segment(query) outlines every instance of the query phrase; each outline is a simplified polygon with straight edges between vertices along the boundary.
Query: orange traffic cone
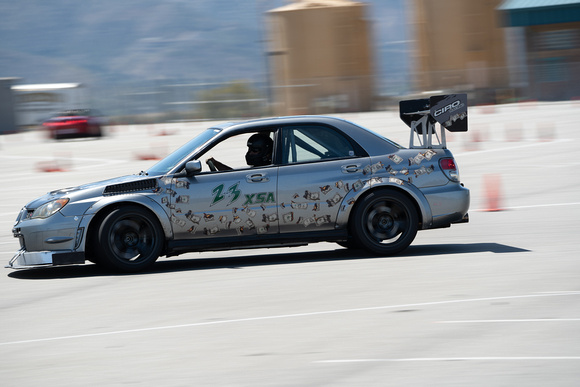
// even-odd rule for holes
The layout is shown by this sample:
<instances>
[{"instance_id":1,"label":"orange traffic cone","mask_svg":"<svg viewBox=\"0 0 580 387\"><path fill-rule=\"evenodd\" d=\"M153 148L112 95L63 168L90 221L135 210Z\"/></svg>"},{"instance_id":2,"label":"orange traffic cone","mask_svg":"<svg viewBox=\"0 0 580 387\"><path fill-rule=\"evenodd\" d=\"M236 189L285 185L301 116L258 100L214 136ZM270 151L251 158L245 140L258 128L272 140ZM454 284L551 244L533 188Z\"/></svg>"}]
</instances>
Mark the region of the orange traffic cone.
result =
<instances>
[{"instance_id":1,"label":"orange traffic cone","mask_svg":"<svg viewBox=\"0 0 580 387\"><path fill-rule=\"evenodd\" d=\"M168 153L165 150L166 146L165 145L167 144L160 143L162 144L157 144L156 146L152 144L151 147L151 151L147 153L139 153L135 155L136 159L139 160L160 160L164 157L163 155Z\"/></svg>"},{"instance_id":2,"label":"orange traffic cone","mask_svg":"<svg viewBox=\"0 0 580 387\"><path fill-rule=\"evenodd\" d=\"M538 126L538 140L541 141L547 142L548 141L553 141L555 137L555 129L553 124L551 123L543 123Z\"/></svg>"},{"instance_id":3,"label":"orange traffic cone","mask_svg":"<svg viewBox=\"0 0 580 387\"><path fill-rule=\"evenodd\" d=\"M486 194L487 207L482 211L500 211L504 209L501 206L501 179L499 174L488 174L484 176L484 187Z\"/></svg>"},{"instance_id":4,"label":"orange traffic cone","mask_svg":"<svg viewBox=\"0 0 580 387\"><path fill-rule=\"evenodd\" d=\"M517 122L518 123L514 122L509 125L506 129L507 129L506 137L507 141L514 142L518 142L523 140L523 131L521 123Z\"/></svg>"},{"instance_id":5,"label":"orange traffic cone","mask_svg":"<svg viewBox=\"0 0 580 387\"><path fill-rule=\"evenodd\" d=\"M472 151L479 150L480 146L480 144L482 141L480 133L477 131L473 131L467 140L468 141L465 145L465 149L468 151Z\"/></svg>"},{"instance_id":6,"label":"orange traffic cone","mask_svg":"<svg viewBox=\"0 0 580 387\"><path fill-rule=\"evenodd\" d=\"M68 170L62 166L55 160L53 161L42 161L37 163L36 165L36 169L40 172L64 172Z\"/></svg>"},{"instance_id":7,"label":"orange traffic cone","mask_svg":"<svg viewBox=\"0 0 580 387\"><path fill-rule=\"evenodd\" d=\"M55 156L52 160L41 161L36 163L36 167L37 171L42 172L65 172L70 170L72 164L70 155L65 154L58 157Z\"/></svg>"}]
</instances>

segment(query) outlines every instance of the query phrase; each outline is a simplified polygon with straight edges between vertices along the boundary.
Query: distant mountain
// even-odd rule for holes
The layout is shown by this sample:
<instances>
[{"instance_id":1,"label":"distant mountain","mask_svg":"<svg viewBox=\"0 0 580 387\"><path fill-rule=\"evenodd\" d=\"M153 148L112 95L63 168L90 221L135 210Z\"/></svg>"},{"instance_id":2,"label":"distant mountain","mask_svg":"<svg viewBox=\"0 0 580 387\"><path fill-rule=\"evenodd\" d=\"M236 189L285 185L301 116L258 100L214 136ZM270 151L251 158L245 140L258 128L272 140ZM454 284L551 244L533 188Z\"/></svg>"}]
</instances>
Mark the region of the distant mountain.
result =
<instances>
[{"instance_id":1,"label":"distant mountain","mask_svg":"<svg viewBox=\"0 0 580 387\"><path fill-rule=\"evenodd\" d=\"M264 12L289 2L278 0L237 1L233 0L49 0L0 0L0 77L20 77L24 83L81 82L89 84L108 84L123 81L165 80L205 80L264 79L266 73ZM376 0L367 2L372 8L368 18L372 21L378 73L381 80L387 82L394 77L401 78L408 69L408 33L403 0Z\"/></svg>"}]
</instances>

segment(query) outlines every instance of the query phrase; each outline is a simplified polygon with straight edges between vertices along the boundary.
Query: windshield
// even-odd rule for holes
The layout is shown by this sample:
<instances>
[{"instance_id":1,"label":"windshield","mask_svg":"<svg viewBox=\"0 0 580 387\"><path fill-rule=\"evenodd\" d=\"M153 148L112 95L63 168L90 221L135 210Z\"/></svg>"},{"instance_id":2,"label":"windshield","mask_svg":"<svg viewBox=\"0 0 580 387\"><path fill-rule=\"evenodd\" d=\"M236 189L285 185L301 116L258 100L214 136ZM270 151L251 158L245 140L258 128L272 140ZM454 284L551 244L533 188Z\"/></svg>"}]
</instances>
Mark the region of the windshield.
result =
<instances>
[{"instance_id":1,"label":"windshield","mask_svg":"<svg viewBox=\"0 0 580 387\"><path fill-rule=\"evenodd\" d=\"M218 133L220 132L220 129L211 128L204 131L181 147L154 165L145 172L149 175L165 175L194 151L199 148Z\"/></svg>"}]
</instances>

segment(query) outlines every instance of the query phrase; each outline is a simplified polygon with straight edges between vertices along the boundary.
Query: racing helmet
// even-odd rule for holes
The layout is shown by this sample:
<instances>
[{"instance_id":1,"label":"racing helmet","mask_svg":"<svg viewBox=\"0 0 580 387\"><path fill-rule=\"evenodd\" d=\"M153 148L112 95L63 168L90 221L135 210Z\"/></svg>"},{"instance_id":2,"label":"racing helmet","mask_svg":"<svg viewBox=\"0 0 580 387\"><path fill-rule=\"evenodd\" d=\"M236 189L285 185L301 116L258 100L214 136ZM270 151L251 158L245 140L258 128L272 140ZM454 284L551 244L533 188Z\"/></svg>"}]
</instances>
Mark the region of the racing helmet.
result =
<instances>
[{"instance_id":1,"label":"racing helmet","mask_svg":"<svg viewBox=\"0 0 580 387\"><path fill-rule=\"evenodd\" d=\"M268 135L260 133L256 133L249 138L247 142L248 151L245 156L247 164L250 166L263 166L271 164L272 158L273 141Z\"/></svg>"}]
</instances>

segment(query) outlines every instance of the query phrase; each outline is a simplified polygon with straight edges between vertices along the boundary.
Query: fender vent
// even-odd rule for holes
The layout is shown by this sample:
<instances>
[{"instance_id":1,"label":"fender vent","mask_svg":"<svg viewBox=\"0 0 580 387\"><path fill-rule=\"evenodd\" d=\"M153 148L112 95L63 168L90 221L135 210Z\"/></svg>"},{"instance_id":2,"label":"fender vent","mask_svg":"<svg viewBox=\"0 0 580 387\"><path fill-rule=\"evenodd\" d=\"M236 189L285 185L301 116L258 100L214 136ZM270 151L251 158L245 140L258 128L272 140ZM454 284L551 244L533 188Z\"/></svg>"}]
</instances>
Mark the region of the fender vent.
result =
<instances>
[{"instance_id":1,"label":"fender vent","mask_svg":"<svg viewBox=\"0 0 580 387\"><path fill-rule=\"evenodd\" d=\"M116 184L112 185L106 186L104 190L103 195L112 195L149 190L153 190L157 188L157 179L146 179L132 182Z\"/></svg>"}]
</instances>

